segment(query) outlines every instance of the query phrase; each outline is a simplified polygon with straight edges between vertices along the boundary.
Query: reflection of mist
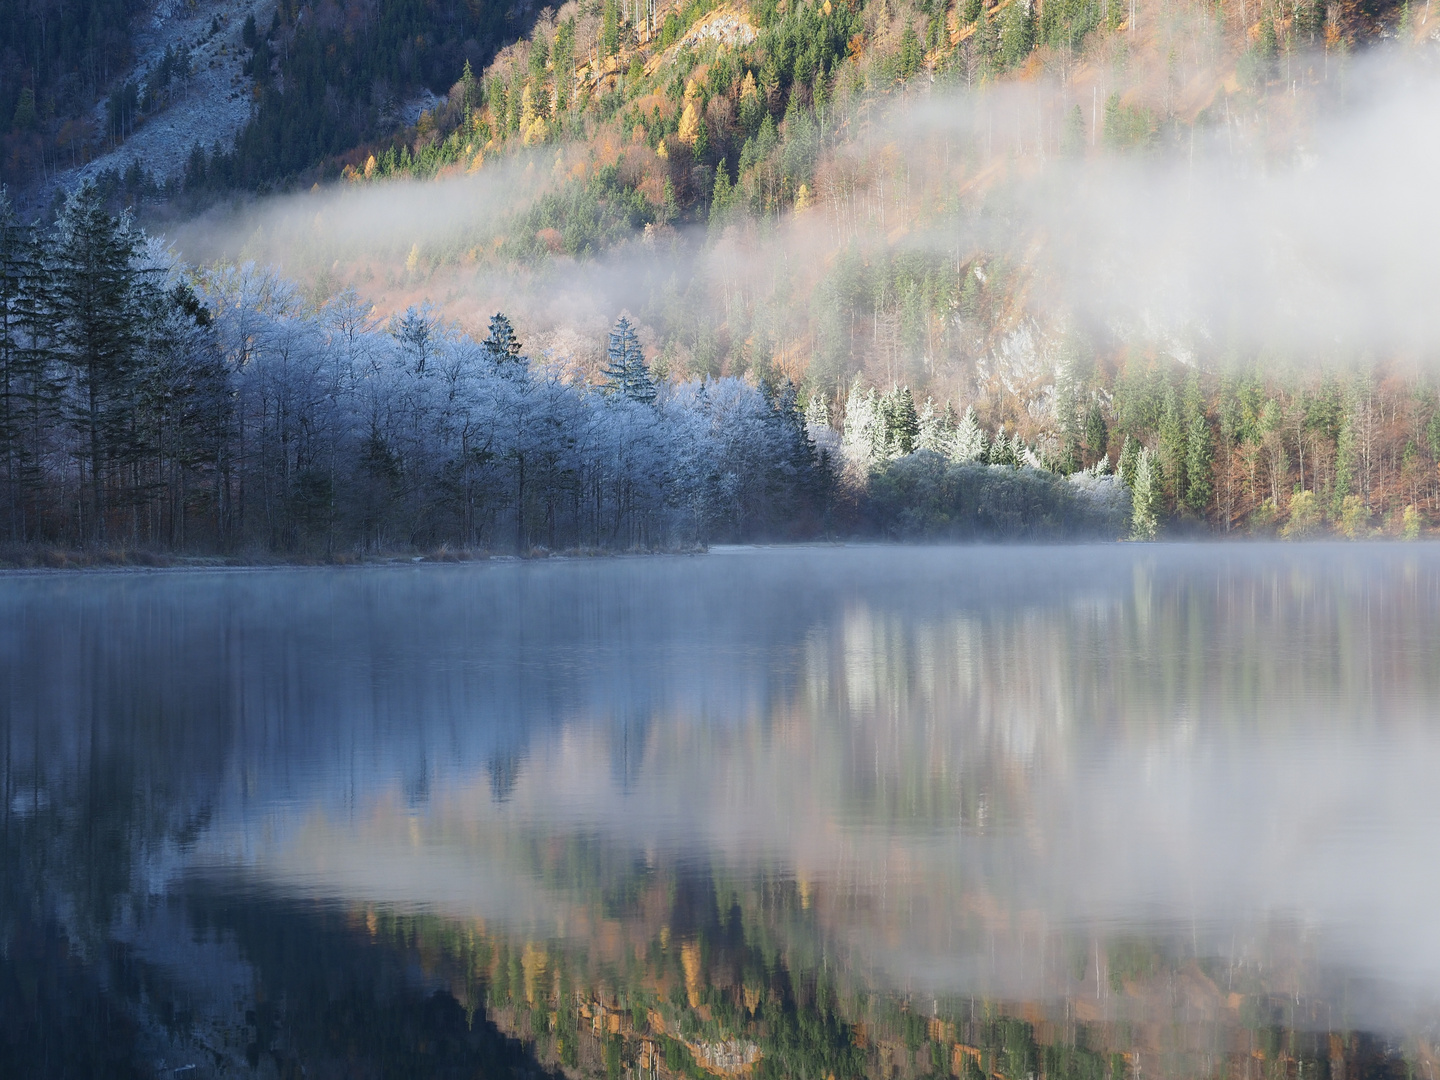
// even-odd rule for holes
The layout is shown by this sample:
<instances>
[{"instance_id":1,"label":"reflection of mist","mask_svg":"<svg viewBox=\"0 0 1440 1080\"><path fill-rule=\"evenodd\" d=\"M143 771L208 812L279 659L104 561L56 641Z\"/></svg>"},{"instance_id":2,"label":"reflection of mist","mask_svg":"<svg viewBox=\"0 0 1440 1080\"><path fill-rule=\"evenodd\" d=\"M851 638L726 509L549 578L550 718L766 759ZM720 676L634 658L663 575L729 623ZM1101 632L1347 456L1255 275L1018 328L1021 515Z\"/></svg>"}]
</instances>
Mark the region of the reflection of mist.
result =
<instances>
[{"instance_id":1,"label":"reflection of mist","mask_svg":"<svg viewBox=\"0 0 1440 1080\"><path fill-rule=\"evenodd\" d=\"M1073 990L1073 945L1143 936L1180 956L1221 957L1314 995L1338 972L1428 993L1440 991L1440 924L1427 912L1436 818L1430 784L1440 753L1432 712L1440 694L1440 555L1424 547L1224 546L1052 549L786 549L697 558L407 569L94 578L57 597L43 581L10 579L1 588L11 774L73 805L97 751L157 792L144 820L196 821L183 848L144 840L152 875L198 872L267 892L481 918L548 935L584 926L595 895L619 895L638 862L803 880L813 918L852 965L904 984L987 993ZM1097 959L1079 984L1104 992Z\"/></svg>"}]
</instances>

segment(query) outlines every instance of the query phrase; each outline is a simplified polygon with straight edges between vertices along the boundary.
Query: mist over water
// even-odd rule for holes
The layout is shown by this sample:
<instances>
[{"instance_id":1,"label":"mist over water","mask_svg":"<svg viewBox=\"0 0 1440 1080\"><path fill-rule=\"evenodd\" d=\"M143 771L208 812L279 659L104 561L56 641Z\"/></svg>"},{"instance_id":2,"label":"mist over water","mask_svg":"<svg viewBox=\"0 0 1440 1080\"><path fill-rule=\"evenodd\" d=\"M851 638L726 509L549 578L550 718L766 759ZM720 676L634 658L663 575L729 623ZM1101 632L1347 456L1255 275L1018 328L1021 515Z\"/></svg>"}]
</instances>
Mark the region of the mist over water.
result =
<instances>
[{"instance_id":1,"label":"mist over water","mask_svg":"<svg viewBox=\"0 0 1440 1080\"><path fill-rule=\"evenodd\" d=\"M1040 1002L1068 1017L1234 1026L1236 995L1278 995L1298 1028L1369 1027L1402 1035L1427 1026L1440 992L1440 923L1433 910L1440 728L1440 552L1423 545L1186 546L1059 548L807 548L718 552L714 556L448 567L12 578L0 581L8 830L33 836L47 857L10 866L35 901L61 911L76 941L123 940L162 967L190 933L167 900L200 891L239 906L295 901L319 910L424 916L562 950L602 950L612 925L686 939L683 911L657 912L647 890L658 879L759 897L787 882L797 905L777 933L787 949L814 950L848 980L877 992ZM81 833L99 828L115 845L103 860L82 855Z\"/></svg>"}]
</instances>

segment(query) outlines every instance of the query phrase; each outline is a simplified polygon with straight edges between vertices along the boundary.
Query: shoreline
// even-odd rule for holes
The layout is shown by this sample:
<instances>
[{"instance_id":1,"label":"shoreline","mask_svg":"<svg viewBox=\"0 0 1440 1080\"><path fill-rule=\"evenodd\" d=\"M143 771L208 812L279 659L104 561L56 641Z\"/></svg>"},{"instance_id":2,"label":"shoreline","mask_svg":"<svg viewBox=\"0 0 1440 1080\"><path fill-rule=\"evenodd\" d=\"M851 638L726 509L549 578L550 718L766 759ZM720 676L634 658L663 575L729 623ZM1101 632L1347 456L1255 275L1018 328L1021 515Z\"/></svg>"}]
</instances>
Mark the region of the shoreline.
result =
<instances>
[{"instance_id":1,"label":"shoreline","mask_svg":"<svg viewBox=\"0 0 1440 1080\"><path fill-rule=\"evenodd\" d=\"M582 549L550 551L538 547L525 554L443 549L423 553L398 552L330 557L255 555L192 555L122 550L48 549L18 553L0 549L0 578L60 574L235 571L367 568L413 566L452 566L490 563L513 564L600 559L629 559L668 556L729 555L771 549L1012 546L1041 547L1135 546L1148 548L1252 545L1297 547L1426 544L1440 538L1427 535L1410 542L1387 534L1350 539L1332 534L1293 539L1273 535L1215 536L1182 535L1146 541L1125 539L1019 540L999 538L985 539L913 541L858 537L832 540L768 541L704 544L671 549L629 550Z\"/></svg>"},{"instance_id":2,"label":"shoreline","mask_svg":"<svg viewBox=\"0 0 1440 1080\"><path fill-rule=\"evenodd\" d=\"M346 554L329 557L298 555L289 557L267 554L199 555L116 549L97 550L73 549L0 550L0 576L65 573L352 568L415 565L459 565L473 563L515 563L660 555L692 555L709 553L708 545L649 551L616 551L589 549L550 551L538 547L523 555L506 552L496 553L480 550L438 550L426 552L395 552L360 555Z\"/></svg>"}]
</instances>

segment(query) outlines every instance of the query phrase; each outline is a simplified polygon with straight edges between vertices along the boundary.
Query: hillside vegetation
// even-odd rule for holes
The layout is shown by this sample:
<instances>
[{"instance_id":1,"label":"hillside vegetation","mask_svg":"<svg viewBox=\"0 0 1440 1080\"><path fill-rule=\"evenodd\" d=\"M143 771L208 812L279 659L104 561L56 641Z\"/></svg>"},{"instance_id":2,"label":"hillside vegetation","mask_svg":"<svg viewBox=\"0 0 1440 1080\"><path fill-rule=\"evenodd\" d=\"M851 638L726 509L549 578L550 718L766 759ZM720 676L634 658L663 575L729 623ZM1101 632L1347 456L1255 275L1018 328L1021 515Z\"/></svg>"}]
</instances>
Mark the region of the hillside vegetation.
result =
<instances>
[{"instance_id":1,"label":"hillside vegetation","mask_svg":"<svg viewBox=\"0 0 1440 1080\"><path fill-rule=\"evenodd\" d=\"M204 202L233 187L331 179L305 198L242 210L229 260L274 259L299 281L143 262L144 240L114 219L135 268L193 290L201 309L187 333L220 411L196 420L205 450L191 461L108 426L101 454L93 418L31 450L13 443L12 535L100 538L108 524L141 542L203 527L208 541L305 550L413 544L608 546L872 530L895 536L1159 534L1167 529L1418 537L1440 514L1440 395L1424 359L1436 339L1429 322L1340 324L1346 304L1318 305L1307 273L1325 259L1284 265L1307 232L1264 240L1268 204L1234 212L1270 176L1307 176L1307 155L1358 92L1368 42L1388 65L1429 60L1435 35L1426 11L1331 4L1131 2L802 3L625 5L609 0L495 21L477 7L431 39L424 5L348 13L333 5L281 4L269 28L246 28L260 106L233 148L194 148L182 199ZM1165 185L1180 189L1216 253L1178 263L1154 238L1173 226ZM382 135L400 90L460 68L444 99L398 138ZM532 360L519 384L465 358L492 352L497 307ZM616 376L612 323L622 312L652 396L635 397ZM91 379L58 340L44 370L82 396ZM144 398L140 364L112 386L117 410ZM480 37L501 37L518 20L532 28L484 65ZM1385 261L1386 234L1335 251ZM1384 276L1370 275L1350 307L1367 311ZM645 461L631 455L631 424L649 432ZM515 393L539 411L513 432ZM65 212L94 215L104 186ZM163 410L144 421L184 440ZM697 424L718 449L694 457ZM450 367L425 367L428 346Z\"/></svg>"}]
</instances>

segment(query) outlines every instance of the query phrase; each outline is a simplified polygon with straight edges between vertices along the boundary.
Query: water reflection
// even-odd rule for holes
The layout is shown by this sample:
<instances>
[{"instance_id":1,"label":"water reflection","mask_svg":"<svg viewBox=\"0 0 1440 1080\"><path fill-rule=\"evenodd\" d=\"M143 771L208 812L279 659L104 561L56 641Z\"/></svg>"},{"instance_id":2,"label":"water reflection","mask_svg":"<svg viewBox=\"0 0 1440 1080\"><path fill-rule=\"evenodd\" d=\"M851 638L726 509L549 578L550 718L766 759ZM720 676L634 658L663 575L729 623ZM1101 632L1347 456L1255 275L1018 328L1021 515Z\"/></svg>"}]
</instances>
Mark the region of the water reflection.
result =
<instances>
[{"instance_id":1,"label":"water reflection","mask_svg":"<svg viewBox=\"0 0 1440 1080\"><path fill-rule=\"evenodd\" d=\"M1440 917L1433 914L1440 731L1440 552L1424 547L789 549L673 559L238 573L11 577L0 582L0 670L5 759L4 966L0 1002L12 1062L36 1074L169 1070L454 1075L530 1072L854 1076L1430 1075L1440 987Z\"/></svg>"}]
</instances>

